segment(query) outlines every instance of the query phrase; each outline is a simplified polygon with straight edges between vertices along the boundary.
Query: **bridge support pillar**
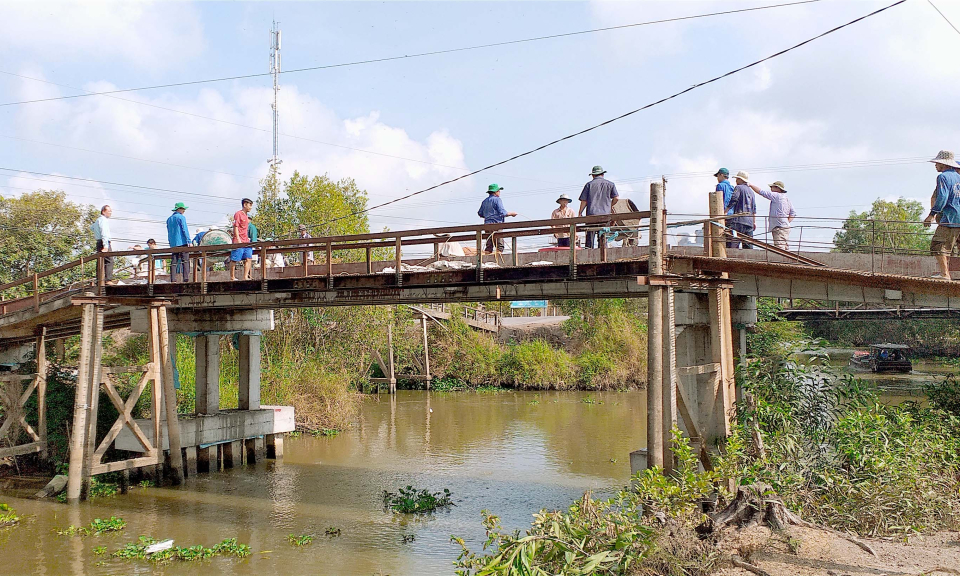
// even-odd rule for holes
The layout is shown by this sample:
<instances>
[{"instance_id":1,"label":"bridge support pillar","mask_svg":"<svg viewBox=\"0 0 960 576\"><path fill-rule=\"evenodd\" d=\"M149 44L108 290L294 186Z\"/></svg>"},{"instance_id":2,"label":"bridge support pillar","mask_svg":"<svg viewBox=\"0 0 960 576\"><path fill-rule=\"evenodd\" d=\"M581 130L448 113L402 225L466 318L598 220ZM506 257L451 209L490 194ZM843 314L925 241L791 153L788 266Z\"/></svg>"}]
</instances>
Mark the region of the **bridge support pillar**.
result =
<instances>
[{"instance_id":1,"label":"bridge support pillar","mask_svg":"<svg viewBox=\"0 0 960 576\"><path fill-rule=\"evenodd\" d=\"M239 380L238 405L240 410L260 410L261 367L260 334L239 334Z\"/></svg>"},{"instance_id":2,"label":"bridge support pillar","mask_svg":"<svg viewBox=\"0 0 960 576\"><path fill-rule=\"evenodd\" d=\"M208 335L198 335L195 340L196 364L195 387L195 414L200 415L209 415L216 414L219 410L220 349L219 336L214 334Z\"/></svg>"},{"instance_id":3,"label":"bridge support pillar","mask_svg":"<svg viewBox=\"0 0 960 576\"><path fill-rule=\"evenodd\" d=\"M81 323L81 346L71 436L68 475L67 496L68 502L77 502L84 493L89 483L90 471L87 465L87 452L89 425L91 418L92 395L98 394L100 381L100 363L102 352L103 306L91 303L83 304Z\"/></svg>"}]
</instances>

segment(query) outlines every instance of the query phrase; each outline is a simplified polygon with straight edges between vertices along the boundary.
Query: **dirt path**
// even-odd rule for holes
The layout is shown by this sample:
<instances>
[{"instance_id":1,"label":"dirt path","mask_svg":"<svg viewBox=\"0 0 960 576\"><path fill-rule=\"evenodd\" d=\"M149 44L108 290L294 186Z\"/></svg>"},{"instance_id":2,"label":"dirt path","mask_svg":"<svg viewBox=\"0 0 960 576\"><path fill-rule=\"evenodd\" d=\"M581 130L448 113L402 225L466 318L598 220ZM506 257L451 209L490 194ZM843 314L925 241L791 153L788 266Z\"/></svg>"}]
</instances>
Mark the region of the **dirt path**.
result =
<instances>
[{"instance_id":1,"label":"dirt path","mask_svg":"<svg viewBox=\"0 0 960 576\"><path fill-rule=\"evenodd\" d=\"M799 527L791 527L781 536L764 527L756 527L740 532L732 532L725 536L720 547L730 554L738 554L773 576L913 576L928 575L933 576L960 575L960 532L942 532L931 535L910 537L908 541L864 540L879 554L876 558L849 541L823 531ZM738 568L726 568L717 573L726 576L752 576L751 572Z\"/></svg>"}]
</instances>

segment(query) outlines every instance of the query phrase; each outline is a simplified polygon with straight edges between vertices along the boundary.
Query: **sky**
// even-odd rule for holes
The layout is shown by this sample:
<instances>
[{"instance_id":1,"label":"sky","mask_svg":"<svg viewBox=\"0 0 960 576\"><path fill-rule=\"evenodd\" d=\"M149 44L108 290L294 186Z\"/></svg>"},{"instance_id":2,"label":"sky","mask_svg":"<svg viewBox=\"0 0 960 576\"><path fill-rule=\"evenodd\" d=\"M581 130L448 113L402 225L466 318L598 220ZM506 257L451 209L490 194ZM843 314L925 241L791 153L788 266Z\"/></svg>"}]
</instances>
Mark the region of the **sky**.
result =
<instances>
[{"instance_id":1,"label":"sky","mask_svg":"<svg viewBox=\"0 0 960 576\"><path fill-rule=\"evenodd\" d=\"M593 165L602 164L621 193L645 209L651 180L667 177L667 209L676 218L705 213L716 169L749 170L758 186L782 179L800 216L805 240L828 242L838 221L852 210L865 210L874 199L915 198L928 205L937 172L927 160L943 148L960 153L960 123L954 118L960 89L960 36L925 0L910 1L768 62L508 164L370 213L371 228L395 230L474 223L488 183L500 183L505 206L523 219L547 218L561 192L577 197ZM629 28L475 50L280 75L281 178L293 173L355 179L374 205L447 180L614 117L781 50L895 1L831 1ZM18 2L0 2L0 104L100 91L269 72L270 25L280 22L283 70L411 54L765 5L757 2ZM121 249L165 234L163 223L178 200L187 203L190 229L224 224L245 196L255 197L272 153L271 122L272 78L262 77L0 107L0 195L13 196L39 188L64 190L73 202L114 207L113 232ZM960 28L960 2L933 0L943 13ZM768 201L758 198L758 212L766 214Z\"/></svg>"}]
</instances>

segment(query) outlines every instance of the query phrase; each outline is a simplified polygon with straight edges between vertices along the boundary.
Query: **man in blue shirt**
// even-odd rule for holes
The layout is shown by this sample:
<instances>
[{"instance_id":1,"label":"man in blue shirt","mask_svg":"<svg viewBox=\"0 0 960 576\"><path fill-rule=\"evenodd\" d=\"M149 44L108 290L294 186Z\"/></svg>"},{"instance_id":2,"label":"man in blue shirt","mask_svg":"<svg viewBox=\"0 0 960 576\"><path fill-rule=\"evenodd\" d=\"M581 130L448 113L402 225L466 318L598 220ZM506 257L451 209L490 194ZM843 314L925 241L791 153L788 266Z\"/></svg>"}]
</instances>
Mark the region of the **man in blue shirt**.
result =
<instances>
[{"instance_id":1,"label":"man in blue shirt","mask_svg":"<svg viewBox=\"0 0 960 576\"><path fill-rule=\"evenodd\" d=\"M612 206L618 202L618 193L614 183L604 178L605 170L598 165L593 167L591 173L592 179L584 187L579 198L581 202L578 216L582 216L585 210L587 216L608 214L612 213ZM586 231L585 248L595 248L596 231Z\"/></svg>"},{"instance_id":2,"label":"man in blue shirt","mask_svg":"<svg viewBox=\"0 0 960 576\"><path fill-rule=\"evenodd\" d=\"M714 174L718 181L715 191L723 193L723 198L724 206L728 205L734 187L729 181L730 174L728 168L720 168L716 174ZM732 211L728 211L727 214L732 214Z\"/></svg>"},{"instance_id":3,"label":"man in blue shirt","mask_svg":"<svg viewBox=\"0 0 960 576\"><path fill-rule=\"evenodd\" d=\"M96 252L107 253L112 251L111 243L112 237L109 225L109 219L112 215L112 208L108 205L104 205L101 209L100 215L90 228L93 233L96 244ZM113 276L114 260L113 256L106 256L101 259L103 270L103 278L106 284L114 284Z\"/></svg>"},{"instance_id":4,"label":"man in blue shirt","mask_svg":"<svg viewBox=\"0 0 960 576\"><path fill-rule=\"evenodd\" d=\"M735 177L737 184L733 189L730 199L725 205L728 214L743 214L745 215L726 218L726 226L736 232L737 236L727 242L727 248L739 248L752 249L754 246L737 238L742 236L752 238L756 227L755 223L756 205L754 192L748 184L749 176L746 171L739 171Z\"/></svg>"},{"instance_id":5,"label":"man in blue shirt","mask_svg":"<svg viewBox=\"0 0 960 576\"><path fill-rule=\"evenodd\" d=\"M939 151L938 156L931 160L939 173L937 178L936 195L930 212L924 221L924 225L929 228L933 221L937 219L938 225L931 241L930 251L937 259L941 272L933 277L951 280L948 263L948 258L956 244L960 231L960 175L957 171L960 167L951 151Z\"/></svg>"},{"instance_id":6,"label":"man in blue shirt","mask_svg":"<svg viewBox=\"0 0 960 576\"><path fill-rule=\"evenodd\" d=\"M172 248L187 246L191 243L187 224L184 213L187 208L182 202L177 202L172 214L166 222L168 237L168 245ZM182 282L187 282L190 268L189 258L187 252L177 252L172 254L170 278L170 282L178 282L178 276L182 278Z\"/></svg>"},{"instance_id":7,"label":"man in blue shirt","mask_svg":"<svg viewBox=\"0 0 960 576\"><path fill-rule=\"evenodd\" d=\"M500 198L500 192L504 189L496 183L488 185L488 196L481 204L478 215L484 219L484 224L492 224L503 223L506 217L514 217L518 214L514 212L507 212ZM488 237L484 252L489 255L494 252L494 239L495 233L491 232ZM496 243L496 251L502 253L505 248L503 238L497 238Z\"/></svg>"}]
</instances>

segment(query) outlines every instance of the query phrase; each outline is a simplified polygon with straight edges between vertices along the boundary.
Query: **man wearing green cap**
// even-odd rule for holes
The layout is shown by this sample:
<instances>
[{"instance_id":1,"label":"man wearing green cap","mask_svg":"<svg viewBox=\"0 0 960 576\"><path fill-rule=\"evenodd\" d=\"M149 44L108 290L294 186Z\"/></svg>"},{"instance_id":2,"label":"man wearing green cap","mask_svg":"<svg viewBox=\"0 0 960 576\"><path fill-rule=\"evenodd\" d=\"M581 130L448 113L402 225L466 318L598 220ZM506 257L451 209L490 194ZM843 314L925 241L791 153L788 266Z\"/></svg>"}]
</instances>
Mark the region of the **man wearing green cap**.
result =
<instances>
[{"instance_id":1,"label":"man wearing green cap","mask_svg":"<svg viewBox=\"0 0 960 576\"><path fill-rule=\"evenodd\" d=\"M190 245L190 236L184 212L187 208L183 202L177 202L172 214L166 221L168 236L168 243L171 248L186 246ZM182 278L182 282L187 282L190 268L189 258L187 252L176 252L172 254L170 280L172 282L178 282L178 276Z\"/></svg>"},{"instance_id":2,"label":"man wearing green cap","mask_svg":"<svg viewBox=\"0 0 960 576\"><path fill-rule=\"evenodd\" d=\"M506 217L514 217L518 214L514 212L507 212L500 198L500 193L504 188L495 183L489 185L487 190L488 196L482 203L477 215L484 218L484 224L494 224L503 223ZM485 253L490 254L494 252L494 238L495 234L491 233L488 237L485 248ZM502 253L504 250L504 243L501 237L496 240L496 247L497 251Z\"/></svg>"},{"instance_id":3,"label":"man wearing green cap","mask_svg":"<svg viewBox=\"0 0 960 576\"><path fill-rule=\"evenodd\" d=\"M717 179L718 183L715 189L715 191L723 193L723 201L725 206L728 204L732 195L734 187L729 181L730 175L728 168L721 168L714 175ZM727 214L733 214L732 209L727 212Z\"/></svg>"},{"instance_id":4,"label":"man wearing green cap","mask_svg":"<svg viewBox=\"0 0 960 576\"><path fill-rule=\"evenodd\" d=\"M618 194L615 184L604 178L605 170L597 164L591 171L592 180L585 185L579 198L581 203L578 215L582 216L585 210L587 216L611 214L612 206L618 202ZM596 231L587 231L585 248L595 248Z\"/></svg>"}]
</instances>

